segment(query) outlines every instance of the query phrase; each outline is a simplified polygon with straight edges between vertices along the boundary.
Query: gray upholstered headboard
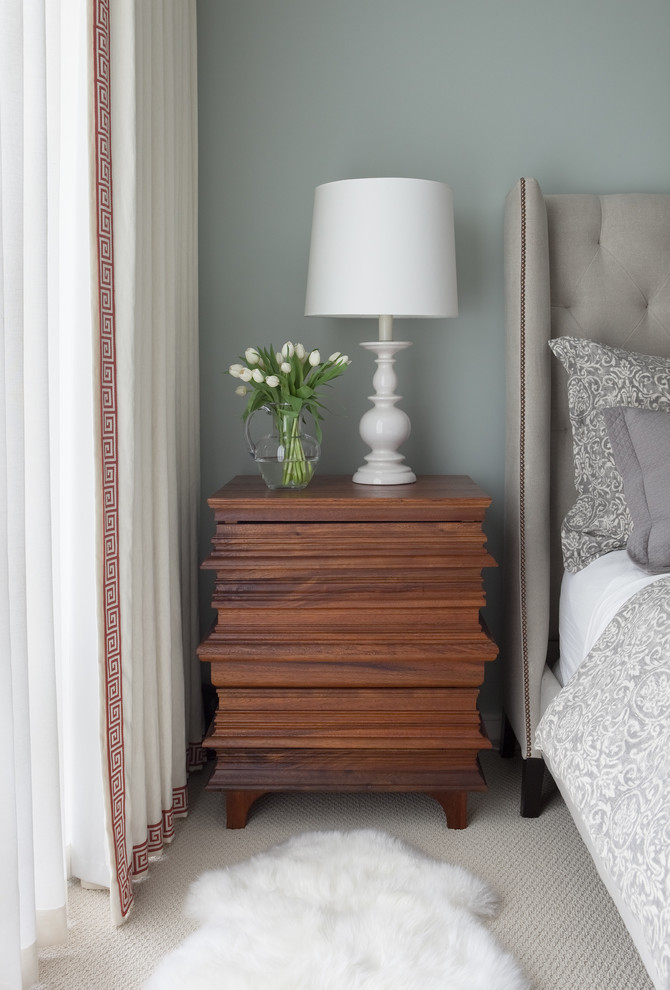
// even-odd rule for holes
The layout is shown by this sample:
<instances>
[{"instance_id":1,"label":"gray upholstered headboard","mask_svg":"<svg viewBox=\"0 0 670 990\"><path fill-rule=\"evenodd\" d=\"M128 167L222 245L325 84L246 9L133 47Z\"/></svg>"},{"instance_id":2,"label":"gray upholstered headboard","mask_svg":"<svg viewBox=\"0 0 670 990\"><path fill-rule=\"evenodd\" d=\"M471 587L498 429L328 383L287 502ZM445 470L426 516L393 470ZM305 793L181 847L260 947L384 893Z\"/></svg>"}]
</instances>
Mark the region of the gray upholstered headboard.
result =
<instances>
[{"instance_id":1,"label":"gray upholstered headboard","mask_svg":"<svg viewBox=\"0 0 670 990\"><path fill-rule=\"evenodd\" d=\"M557 655L558 601L562 571L559 524L575 497L574 478L565 373L548 348L548 339L567 334L645 353L670 356L670 194L544 195L536 179L521 179L507 195L505 207L505 258L507 417L505 511L505 634L503 646L506 691L505 712L525 758L538 756L533 739L542 710L559 687L545 663Z\"/></svg>"}]
</instances>

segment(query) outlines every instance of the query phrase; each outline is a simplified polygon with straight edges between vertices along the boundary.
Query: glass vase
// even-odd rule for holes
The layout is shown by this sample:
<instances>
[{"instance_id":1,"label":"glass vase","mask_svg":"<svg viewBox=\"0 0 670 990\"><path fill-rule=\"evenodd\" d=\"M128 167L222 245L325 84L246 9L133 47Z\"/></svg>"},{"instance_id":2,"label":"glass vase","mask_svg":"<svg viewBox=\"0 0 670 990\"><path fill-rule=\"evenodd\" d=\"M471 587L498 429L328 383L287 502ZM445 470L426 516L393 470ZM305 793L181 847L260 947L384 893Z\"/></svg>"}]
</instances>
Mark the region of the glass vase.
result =
<instances>
[{"instance_id":1,"label":"glass vase","mask_svg":"<svg viewBox=\"0 0 670 990\"><path fill-rule=\"evenodd\" d=\"M305 431L304 409L296 409L288 403L264 405L247 417L244 428L245 440L268 489L301 489L307 486L313 476L320 454L320 446L317 440ZM251 423L258 412L263 412L271 417L271 431L256 441L252 438Z\"/></svg>"}]
</instances>

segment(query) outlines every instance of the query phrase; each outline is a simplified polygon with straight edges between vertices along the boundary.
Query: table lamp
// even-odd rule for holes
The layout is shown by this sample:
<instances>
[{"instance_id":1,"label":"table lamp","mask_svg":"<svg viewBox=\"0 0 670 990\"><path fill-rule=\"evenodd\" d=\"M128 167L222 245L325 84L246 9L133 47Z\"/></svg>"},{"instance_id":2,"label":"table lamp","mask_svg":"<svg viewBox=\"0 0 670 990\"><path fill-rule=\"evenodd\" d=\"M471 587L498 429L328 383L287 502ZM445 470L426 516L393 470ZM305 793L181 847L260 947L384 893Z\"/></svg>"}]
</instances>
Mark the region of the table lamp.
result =
<instances>
[{"instance_id":1,"label":"table lamp","mask_svg":"<svg viewBox=\"0 0 670 990\"><path fill-rule=\"evenodd\" d=\"M416 478L398 450L410 434L410 419L396 404L402 396L396 395L395 353L410 346L410 341L393 341L393 318L449 318L458 314L452 193L449 186L440 182L407 178L367 178L331 182L316 187L315 194L306 296L305 316L373 317L379 320L379 340L362 342L360 346L376 354L377 368L373 377L374 395L369 397L374 406L363 414L360 424L360 436L371 450L352 478L358 484L395 485L415 482Z\"/></svg>"}]
</instances>

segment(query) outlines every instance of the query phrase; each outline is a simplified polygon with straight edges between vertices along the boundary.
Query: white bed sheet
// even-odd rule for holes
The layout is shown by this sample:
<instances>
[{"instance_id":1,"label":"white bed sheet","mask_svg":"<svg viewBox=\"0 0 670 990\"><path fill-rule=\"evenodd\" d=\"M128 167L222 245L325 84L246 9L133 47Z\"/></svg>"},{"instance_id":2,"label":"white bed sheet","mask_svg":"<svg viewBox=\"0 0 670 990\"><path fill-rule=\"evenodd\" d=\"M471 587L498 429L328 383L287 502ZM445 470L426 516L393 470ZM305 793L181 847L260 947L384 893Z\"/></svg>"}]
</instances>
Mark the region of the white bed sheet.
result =
<instances>
[{"instance_id":1,"label":"white bed sheet","mask_svg":"<svg viewBox=\"0 0 670 990\"><path fill-rule=\"evenodd\" d=\"M650 574L637 566L624 549L607 553L576 573L565 572L561 587L559 611L559 660L555 672L562 685L566 685L619 608L637 591L668 574Z\"/></svg>"}]
</instances>

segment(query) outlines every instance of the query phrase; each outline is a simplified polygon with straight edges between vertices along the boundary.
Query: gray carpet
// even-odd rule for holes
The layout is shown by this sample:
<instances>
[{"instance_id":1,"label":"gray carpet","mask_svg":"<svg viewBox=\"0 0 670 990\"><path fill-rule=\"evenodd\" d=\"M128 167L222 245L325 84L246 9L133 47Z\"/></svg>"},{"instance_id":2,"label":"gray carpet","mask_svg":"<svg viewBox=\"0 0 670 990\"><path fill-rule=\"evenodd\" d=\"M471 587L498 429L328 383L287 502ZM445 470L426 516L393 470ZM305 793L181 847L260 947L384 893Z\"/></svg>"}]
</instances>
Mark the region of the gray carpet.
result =
<instances>
[{"instance_id":1,"label":"gray carpet","mask_svg":"<svg viewBox=\"0 0 670 990\"><path fill-rule=\"evenodd\" d=\"M386 830L435 858L467 867L500 893L503 907L490 927L500 944L512 952L526 971L535 990L654 990L634 946L595 870L559 795L548 781L545 809L538 820L524 820L518 815L520 759L502 760L496 753L488 752L481 757L489 791L469 796L468 828L460 832L447 830L442 809L427 796L396 794L301 794L264 796L252 809L246 830L226 831L223 795L203 790L206 772L191 777L189 818L177 823L176 837L164 856L151 866L149 878L135 887L135 903L128 922L117 930L109 925L108 893L83 889L74 881L69 889L70 933L68 944L41 953L41 980L35 990L133 990L141 987L160 957L174 949L193 928L180 915L187 888L201 872L238 862L304 831L369 828Z\"/></svg>"}]
</instances>

